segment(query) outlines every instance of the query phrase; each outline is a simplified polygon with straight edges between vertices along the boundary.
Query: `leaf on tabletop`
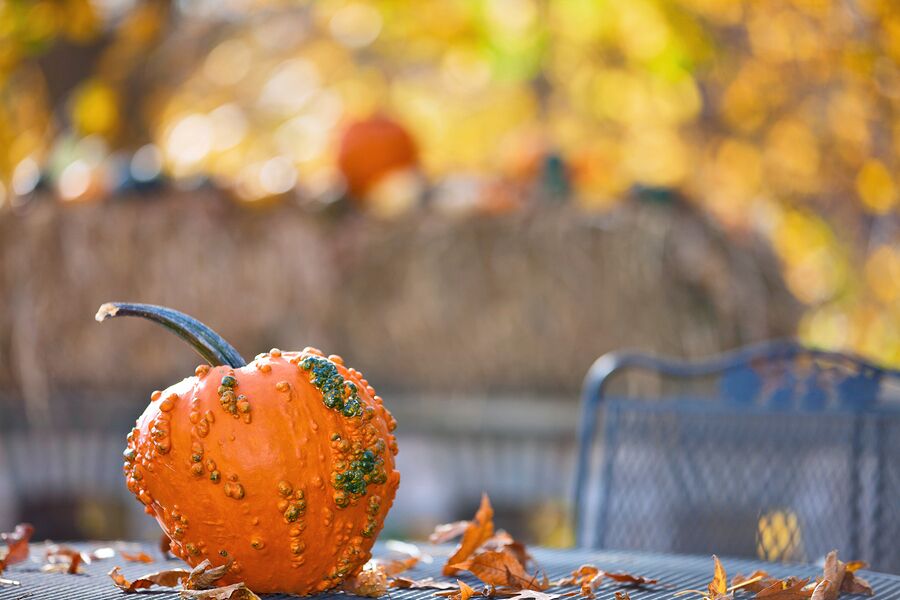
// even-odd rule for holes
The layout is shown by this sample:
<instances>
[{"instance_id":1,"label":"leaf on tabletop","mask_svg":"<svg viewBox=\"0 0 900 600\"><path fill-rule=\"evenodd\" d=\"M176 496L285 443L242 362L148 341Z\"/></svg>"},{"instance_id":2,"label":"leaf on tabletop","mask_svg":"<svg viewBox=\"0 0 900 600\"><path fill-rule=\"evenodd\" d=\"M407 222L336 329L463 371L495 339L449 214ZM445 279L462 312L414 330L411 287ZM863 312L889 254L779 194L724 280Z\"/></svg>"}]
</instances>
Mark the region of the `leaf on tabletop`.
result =
<instances>
[{"instance_id":1,"label":"leaf on tabletop","mask_svg":"<svg viewBox=\"0 0 900 600\"><path fill-rule=\"evenodd\" d=\"M221 565L217 567L213 567L210 561L206 559L191 570L183 584L184 590L201 590L215 588L214 584L226 574L230 568L231 562Z\"/></svg>"},{"instance_id":2,"label":"leaf on tabletop","mask_svg":"<svg viewBox=\"0 0 900 600\"><path fill-rule=\"evenodd\" d=\"M392 579L389 585L390 588L407 589L425 589L452 590L458 587L454 584L449 582L439 581L431 577L418 580L402 577L397 577Z\"/></svg>"},{"instance_id":3,"label":"leaf on tabletop","mask_svg":"<svg viewBox=\"0 0 900 600\"><path fill-rule=\"evenodd\" d=\"M81 572L80 566L82 562L89 563L90 559L80 552L74 549L68 547L55 545L49 547L45 553L46 564L42 566L42 572L51 573L56 573L77 574Z\"/></svg>"},{"instance_id":4,"label":"leaf on tabletop","mask_svg":"<svg viewBox=\"0 0 900 600\"><path fill-rule=\"evenodd\" d=\"M838 587L833 585L831 581L827 579L823 579L817 583L809 600L828 600L836 592L832 591Z\"/></svg>"},{"instance_id":5,"label":"leaf on tabletop","mask_svg":"<svg viewBox=\"0 0 900 600\"><path fill-rule=\"evenodd\" d=\"M627 573L614 573L604 572L605 577L627 586L638 587L653 585L659 582L655 579L651 579L641 576L637 576Z\"/></svg>"},{"instance_id":6,"label":"leaf on tabletop","mask_svg":"<svg viewBox=\"0 0 900 600\"><path fill-rule=\"evenodd\" d=\"M454 565L464 561L473 555L482 544L493 536L494 532L493 516L494 512L487 495L483 493L480 506L474 518L466 527L460 543L452 556L447 561L443 569L443 575L448 576L454 575L459 571Z\"/></svg>"},{"instance_id":7,"label":"leaf on tabletop","mask_svg":"<svg viewBox=\"0 0 900 600\"><path fill-rule=\"evenodd\" d=\"M528 562L534 559L528 552L526 546L522 543L514 539L509 533L504 530L498 530L493 536L488 539L480 546L479 550L509 550L523 566L527 568Z\"/></svg>"},{"instance_id":8,"label":"leaf on tabletop","mask_svg":"<svg viewBox=\"0 0 900 600\"><path fill-rule=\"evenodd\" d=\"M126 561L132 562L151 563L155 560L148 554L144 552L131 553L123 551L121 551L120 554Z\"/></svg>"},{"instance_id":9,"label":"leaf on tabletop","mask_svg":"<svg viewBox=\"0 0 900 600\"><path fill-rule=\"evenodd\" d=\"M475 590L464 582L460 580L456 580L459 588L459 596L458 600L470 600L471 597L476 594Z\"/></svg>"},{"instance_id":10,"label":"leaf on tabletop","mask_svg":"<svg viewBox=\"0 0 900 600\"><path fill-rule=\"evenodd\" d=\"M468 570L485 583L498 586L512 586L517 588L542 591L550 586L545 577L539 580L537 576L529 574L513 554L506 551L489 551L480 553L465 561L451 565L454 570Z\"/></svg>"},{"instance_id":11,"label":"leaf on tabletop","mask_svg":"<svg viewBox=\"0 0 900 600\"><path fill-rule=\"evenodd\" d=\"M116 586L127 593L135 592L140 589L146 589L156 585L164 587L176 587L191 574L188 570L181 569L168 570L147 574L131 582L123 576L121 572L121 567L115 566L108 574Z\"/></svg>"},{"instance_id":12,"label":"leaf on tabletop","mask_svg":"<svg viewBox=\"0 0 900 600\"><path fill-rule=\"evenodd\" d=\"M180 591L179 597L183 599L206 600L261 600L259 596L254 593L242 582L230 585L206 590L184 590Z\"/></svg>"},{"instance_id":13,"label":"leaf on tabletop","mask_svg":"<svg viewBox=\"0 0 900 600\"><path fill-rule=\"evenodd\" d=\"M631 600L629 595L628 592L624 592L616 591L615 594L615 600Z\"/></svg>"},{"instance_id":14,"label":"leaf on tabletop","mask_svg":"<svg viewBox=\"0 0 900 600\"><path fill-rule=\"evenodd\" d=\"M710 600L716 600L720 598L724 598L729 597L727 576L725 570L717 556L713 555L714 565L714 575L712 580L708 585L708 592Z\"/></svg>"},{"instance_id":15,"label":"leaf on tabletop","mask_svg":"<svg viewBox=\"0 0 900 600\"><path fill-rule=\"evenodd\" d=\"M360 572L344 581L341 588L345 592L359 596L370 597L378 597L383 595L387 592L388 586L388 577L383 567L379 565L368 564Z\"/></svg>"},{"instance_id":16,"label":"leaf on tabletop","mask_svg":"<svg viewBox=\"0 0 900 600\"><path fill-rule=\"evenodd\" d=\"M15 528L13 532L5 533L0 533L0 539L6 543L6 551L0 558L0 574L10 565L26 561L29 555L29 542L34 532L33 525L26 523L20 523Z\"/></svg>"},{"instance_id":17,"label":"leaf on tabletop","mask_svg":"<svg viewBox=\"0 0 900 600\"><path fill-rule=\"evenodd\" d=\"M767 587L757 592L755 596L756 600L807 600L811 595L813 590L807 587L808 579L789 578L785 580L776 580Z\"/></svg>"},{"instance_id":18,"label":"leaf on tabletop","mask_svg":"<svg viewBox=\"0 0 900 600\"><path fill-rule=\"evenodd\" d=\"M853 561L846 563L839 560L837 550L833 550L826 557L823 569L823 574L820 580L827 580L832 583L821 593L825 594L823 600L836 600L843 593L851 594L874 595L874 590L869 582L856 574L856 571L867 567L866 563L859 561Z\"/></svg>"},{"instance_id":19,"label":"leaf on tabletop","mask_svg":"<svg viewBox=\"0 0 900 600\"><path fill-rule=\"evenodd\" d=\"M757 570L747 576L740 574L734 576L731 581L731 589L742 589L756 593L768 588L774 584L781 581L770 576L767 571Z\"/></svg>"},{"instance_id":20,"label":"leaf on tabletop","mask_svg":"<svg viewBox=\"0 0 900 600\"><path fill-rule=\"evenodd\" d=\"M570 577L563 578L556 582L557 586L581 585L583 581L592 579L598 574L600 573L600 569L594 565L587 564L582 565L571 573Z\"/></svg>"},{"instance_id":21,"label":"leaf on tabletop","mask_svg":"<svg viewBox=\"0 0 900 600\"><path fill-rule=\"evenodd\" d=\"M461 520L455 522L437 525L433 532L429 537L429 542L433 544L442 544L454 540L463 534L469 526L470 521L465 520Z\"/></svg>"}]
</instances>

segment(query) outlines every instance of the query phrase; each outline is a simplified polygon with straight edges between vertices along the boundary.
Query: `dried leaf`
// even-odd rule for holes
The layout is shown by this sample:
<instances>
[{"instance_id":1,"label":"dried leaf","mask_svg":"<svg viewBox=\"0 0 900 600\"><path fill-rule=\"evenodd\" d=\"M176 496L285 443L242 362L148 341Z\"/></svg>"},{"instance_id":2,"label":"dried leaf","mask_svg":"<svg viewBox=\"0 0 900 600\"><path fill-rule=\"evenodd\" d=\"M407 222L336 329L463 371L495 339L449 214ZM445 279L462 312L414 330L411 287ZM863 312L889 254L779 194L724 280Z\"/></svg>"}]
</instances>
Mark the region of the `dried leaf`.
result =
<instances>
[{"instance_id":1,"label":"dried leaf","mask_svg":"<svg viewBox=\"0 0 900 600\"><path fill-rule=\"evenodd\" d=\"M342 591L359 596L372 597L378 597L385 594L388 588L388 577L383 568L379 565L366 565L366 567L355 575L345 580L341 587Z\"/></svg>"},{"instance_id":2,"label":"dried leaf","mask_svg":"<svg viewBox=\"0 0 900 600\"><path fill-rule=\"evenodd\" d=\"M607 572L603 574L606 577L624 585L636 587L646 586L655 584L659 581L655 579L651 579L641 576L637 576L627 573L611 573Z\"/></svg>"},{"instance_id":3,"label":"dried leaf","mask_svg":"<svg viewBox=\"0 0 900 600\"><path fill-rule=\"evenodd\" d=\"M833 596L836 597L839 592L832 591L838 588L828 579L823 579L817 583L809 600L827 600Z\"/></svg>"},{"instance_id":4,"label":"dried leaf","mask_svg":"<svg viewBox=\"0 0 900 600\"><path fill-rule=\"evenodd\" d=\"M156 585L164 587L176 587L192 573L183 569L175 569L162 571L145 575L133 581L129 581L121 573L121 567L115 566L108 574L113 581L115 585L127 593L135 592L140 589L146 589Z\"/></svg>"},{"instance_id":5,"label":"dried leaf","mask_svg":"<svg viewBox=\"0 0 900 600\"><path fill-rule=\"evenodd\" d=\"M427 589L450 590L457 589L456 585L448 582L438 581L431 577L418 580L401 577L396 577L390 582L389 587L403 589Z\"/></svg>"},{"instance_id":6,"label":"dried leaf","mask_svg":"<svg viewBox=\"0 0 900 600\"><path fill-rule=\"evenodd\" d=\"M615 594L615 600L631 600L629 595L628 592L624 592L616 591Z\"/></svg>"},{"instance_id":7,"label":"dried leaf","mask_svg":"<svg viewBox=\"0 0 900 600\"><path fill-rule=\"evenodd\" d=\"M479 549L487 551L492 550L497 551L506 549L511 552L523 566L527 568L529 561L534 559L528 552L526 546L522 543L514 539L509 533L504 530L498 530L495 534L483 543Z\"/></svg>"},{"instance_id":8,"label":"dried leaf","mask_svg":"<svg viewBox=\"0 0 900 600\"><path fill-rule=\"evenodd\" d=\"M217 581L223 578L231 567L231 561L217 567L212 566L208 558L192 569L184 583L184 589L189 590L206 590L214 588Z\"/></svg>"},{"instance_id":9,"label":"dried leaf","mask_svg":"<svg viewBox=\"0 0 900 600\"><path fill-rule=\"evenodd\" d=\"M261 600L259 596L254 593L242 582L226 586L204 590L182 590L178 596L183 599L208 600Z\"/></svg>"},{"instance_id":10,"label":"dried leaf","mask_svg":"<svg viewBox=\"0 0 900 600\"><path fill-rule=\"evenodd\" d=\"M48 564L44 565L41 570L48 573L58 573L77 574L81 572L80 565L84 562L89 563L90 559L78 551L68 547L60 546L50 546L45 553L45 559Z\"/></svg>"},{"instance_id":11,"label":"dried leaf","mask_svg":"<svg viewBox=\"0 0 900 600\"><path fill-rule=\"evenodd\" d=\"M561 579L555 584L559 586L580 585L586 580L590 580L600 573L600 569L593 565L585 564L572 572L570 577Z\"/></svg>"},{"instance_id":12,"label":"dried leaf","mask_svg":"<svg viewBox=\"0 0 900 600\"><path fill-rule=\"evenodd\" d=\"M794 578L786 580L776 580L767 587L757 593L755 597L758 600L806 600L811 596L812 590L807 587L808 579L801 580Z\"/></svg>"},{"instance_id":13,"label":"dried leaf","mask_svg":"<svg viewBox=\"0 0 900 600\"><path fill-rule=\"evenodd\" d=\"M480 506L473 521L468 524L463 534L461 542L452 556L447 561L443 569L443 575L448 576L455 575L459 570L453 566L464 561L473 555L478 548L487 540L491 538L494 532L493 515L494 513L487 495L483 493Z\"/></svg>"},{"instance_id":14,"label":"dried leaf","mask_svg":"<svg viewBox=\"0 0 900 600\"><path fill-rule=\"evenodd\" d=\"M29 542L34 532L33 525L26 523L21 523L16 526L14 531L10 533L0 533L0 539L6 543L7 549L5 553L0 560L0 574L10 565L25 561L29 555Z\"/></svg>"},{"instance_id":15,"label":"dried leaf","mask_svg":"<svg viewBox=\"0 0 900 600\"><path fill-rule=\"evenodd\" d=\"M513 554L505 551L489 551L480 553L466 561L451 565L454 570L468 570L485 583L500 586L512 586L517 588L542 591L550 586L546 579L540 580L535 576L529 574Z\"/></svg>"},{"instance_id":16,"label":"dried leaf","mask_svg":"<svg viewBox=\"0 0 900 600\"><path fill-rule=\"evenodd\" d=\"M747 576L740 574L734 576L731 581L731 589L742 589L756 593L768 588L781 580L771 577L766 571L758 570Z\"/></svg>"},{"instance_id":17,"label":"dried leaf","mask_svg":"<svg viewBox=\"0 0 900 600\"><path fill-rule=\"evenodd\" d=\"M833 550L826 557L821 580L827 580L832 583L821 593L825 594L823 600L835 600L843 593L851 594L874 595L874 590L869 582L855 573L860 569L866 568L867 564L861 561L852 561L848 563L844 563L839 559L837 550Z\"/></svg>"},{"instance_id":18,"label":"dried leaf","mask_svg":"<svg viewBox=\"0 0 900 600\"><path fill-rule=\"evenodd\" d=\"M144 552L132 553L121 551L120 554L126 561L132 562L151 563L155 561L151 556Z\"/></svg>"},{"instance_id":19,"label":"dried leaf","mask_svg":"<svg viewBox=\"0 0 900 600\"><path fill-rule=\"evenodd\" d=\"M463 534L469 526L470 521L464 520L453 522L436 526L433 532L429 537L429 542L433 544L439 544L446 543L455 539Z\"/></svg>"},{"instance_id":20,"label":"dried leaf","mask_svg":"<svg viewBox=\"0 0 900 600\"><path fill-rule=\"evenodd\" d=\"M713 555L714 565L714 576L708 587L708 591L710 600L715 600L729 596L728 589L727 576L725 570L717 556Z\"/></svg>"},{"instance_id":21,"label":"dried leaf","mask_svg":"<svg viewBox=\"0 0 900 600\"><path fill-rule=\"evenodd\" d=\"M476 594L475 590L464 582L460 580L456 580L459 588L459 596L458 600L470 600L471 597Z\"/></svg>"}]
</instances>

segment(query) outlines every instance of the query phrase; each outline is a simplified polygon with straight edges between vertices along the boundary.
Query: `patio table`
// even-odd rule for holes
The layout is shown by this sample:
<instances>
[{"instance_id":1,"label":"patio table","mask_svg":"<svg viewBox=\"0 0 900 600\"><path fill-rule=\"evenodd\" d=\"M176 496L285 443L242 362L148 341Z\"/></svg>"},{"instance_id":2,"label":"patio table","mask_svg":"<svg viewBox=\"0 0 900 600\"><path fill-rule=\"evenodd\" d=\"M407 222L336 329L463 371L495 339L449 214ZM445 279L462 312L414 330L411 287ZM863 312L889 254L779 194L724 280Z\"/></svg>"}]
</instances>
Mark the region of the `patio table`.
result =
<instances>
[{"instance_id":1,"label":"patio table","mask_svg":"<svg viewBox=\"0 0 900 600\"><path fill-rule=\"evenodd\" d=\"M184 567L179 559L162 560L157 549L132 543L94 542L69 545L85 552L105 546L132 552L143 550L158 560L153 563L126 562L118 553L112 558L94 561L84 567L84 574L74 575L41 572L44 544L32 544L31 560L11 566L1 577L21 582L19 586L3 585L0 589L0 600L48 599L79 600L136 599L144 595L155 600L173 600L178 598L178 592L159 587L129 595L116 588L106 573L115 566L121 566L123 574L130 580L154 571ZM659 580L658 584L643 588L628 588L606 584L598 590L597 600L612 600L615 591L628 591L633 600L653 600L670 599L676 591L687 589L705 589L713 574L713 562L710 557L621 551L607 551L530 547L529 551L552 581L566 576L578 566L589 563L611 572L625 572ZM793 575L813 578L821 573L821 567L805 564L779 564L723 557L722 562L730 578L737 573L748 574L760 568L779 578ZM456 578L440 578L440 570L451 547L419 544L419 549L434 559L430 564L423 561L401 576L413 578L433 577L453 582ZM871 582L878 600L900 600L900 576L863 571L862 575ZM432 600L435 589L390 589L391 600ZM338 591L316 596L322 599L350 597ZM390 552L379 542L373 551L374 556L384 556ZM264 595L265 600L293 598L286 595ZM478 582L464 573L460 578L474 585ZM550 592L574 590L576 588L553 588Z\"/></svg>"}]
</instances>

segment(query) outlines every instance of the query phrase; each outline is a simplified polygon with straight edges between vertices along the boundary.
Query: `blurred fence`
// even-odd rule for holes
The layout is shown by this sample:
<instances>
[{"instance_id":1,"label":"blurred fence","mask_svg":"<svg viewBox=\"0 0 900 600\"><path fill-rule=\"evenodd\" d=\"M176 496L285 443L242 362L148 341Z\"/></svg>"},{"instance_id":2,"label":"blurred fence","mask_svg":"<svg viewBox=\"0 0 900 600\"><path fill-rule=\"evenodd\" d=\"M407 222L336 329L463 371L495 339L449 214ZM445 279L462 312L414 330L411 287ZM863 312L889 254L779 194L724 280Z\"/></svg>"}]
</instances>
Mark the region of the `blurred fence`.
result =
<instances>
[{"instance_id":1,"label":"blurred fence","mask_svg":"<svg viewBox=\"0 0 900 600\"><path fill-rule=\"evenodd\" d=\"M274 347L295 348L311 345L339 354L367 375L398 415L401 435L401 466L405 474L396 514L423 512L421 498L442 495L433 512L452 514L486 488L514 506L567 495L577 392L584 372L598 354L625 346L685 357L702 356L750 341L792 334L800 310L779 279L777 264L765 247L751 238L728 237L687 205L631 202L604 216L589 216L561 206L503 217L452 219L422 212L387 224L356 215L313 215L289 203L253 211L238 208L211 192L97 206L65 206L35 201L26 213L0 220L0 435L28 431L126 432L151 392L190 374L198 360L181 341L150 324L127 320L98 326L92 316L104 300L128 300L165 304L195 315L229 339L245 356ZM12 495L0 479L0 497ZM547 471L546 456L556 461Z\"/></svg>"}]
</instances>

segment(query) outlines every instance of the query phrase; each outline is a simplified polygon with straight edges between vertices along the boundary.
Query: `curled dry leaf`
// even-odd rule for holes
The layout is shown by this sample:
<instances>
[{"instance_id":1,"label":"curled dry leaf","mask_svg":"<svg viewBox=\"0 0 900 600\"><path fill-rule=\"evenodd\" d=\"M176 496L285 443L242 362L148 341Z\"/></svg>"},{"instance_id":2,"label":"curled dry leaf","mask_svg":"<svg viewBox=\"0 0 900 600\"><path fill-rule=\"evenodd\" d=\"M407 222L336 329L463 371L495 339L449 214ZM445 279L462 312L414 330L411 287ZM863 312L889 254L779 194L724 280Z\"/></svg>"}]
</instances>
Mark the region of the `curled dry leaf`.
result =
<instances>
[{"instance_id":1,"label":"curled dry leaf","mask_svg":"<svg viewBox=\"0 0 900 600\"><path fill-rule=\"evenodd\" d=\"M823 579L817 583L809 600L827 600L832 597L833 594L840 593L834 591L838 586L833 585L831 581L827 579Z\"/></svg>"},{"instance_id":2,"label":"curled dry leaf","mask_svg":"<svg viewBox=\"0 0 900 600\"><path fill-rule=\"evenodd\" d=\"M226 586L204 590L182 590L178 596L183 599L206 600L261 600L259 596L254 593L242 582Z\"/></svg>"},{"instance_id":3,"label":"curled dry leaf","mask_svg":"<svg viewBox=\"0 0 900 600\"><path fill-rule=\"evenodd\" d=\"M506 550L513 554L522 565L527 568L529 561L533 560L532 556L528 553L526 546L522 543L516 540L508 533L504 530L498 530L493 536L488 539L481 545L480 550Z\"/></svg>"},{"instance_id":4,"label":"curled dry leaf","mask_svg":"<svg viewBox=\"0 0 900 600\"><path fill-rule=\"evenodd\" d=\"M826 556L821 581L828 580L831 584L820 593L824 594L822 600L835 600L843 593L851 594L874 595L874 590L868 581L855 574L860 569L866 568L866 563L859 561L853 561L846 563L839 560L837 550L833 550Z\"/></svg>"},{"instance_id":5,"label":"curled dry leaf","mask_svg":"<svg viewBox=\"0 0 900 600\"><path fill-rule=\"evenodd\" d=\"M806 579L789 578L785 580L776 580L767 587L757 592L755 598L758 600L807 600L814 591L806 586L810 580Z\"/></svg>"},{"instance_id":6,"label":"curled dry leaf","mask_svg":"<svg viewBox=\"0 0 900 600\"><path fill-rule=\"evenodd\" d=\"M455 575L459 569L455 565L464 561L473 555L482 544L493 536L494 531L493 516L494 512L487 495L483 493L480 506L473 520L467 524L462 536L462 540L452 556L448 559L443 569L443 575L448 576Z\"/></svg>"},{"instance_id":7,"label":"curled dry leaf","mask_svg":"<svg viewBox=\"0 0 900 600\"><path fill-rule=\"evenodd\" d=\"M184 589L189 590L201 590L215 588L215 582L222 578L228 571L231 565L230 561L223 565L214 568L208 559L199 564L191 570L183 584Z\"/></svg>"},{"instance_id":8,"label":"curled dry leaf","mask_svg":"<svg viewBox=\"0 0 900 600\"><path fill-rule=\"evenodd\" d=\"M151 556L144 552L131 553L123 551L119 554L127 561L132 562L151 563L155 561Z\"/></svg>"},{"instance_id":9,"label":"curled dry leaf","mask_svg":"<svg viewBox=\"0 0 900 600\"><path fill-rule=\"evenodd\" d=\"M389 588L408 589L425 589L448 590L453 590L457 588L455 584L448 582L436 580L432 577L417 580L403 577L395 577L389 584Z\"/></svg>"},{"instance_id":10,"label":"curled dry leaf","mask_svg":"<svg viewBox=\"0 0 900 600\"><path fill-rule=\"evenodd\" d=\"M708 585L708 591L710 600L716 600L720 598L724 598L729 597L727 576L725 570L717 556L713 555L714 565L714 575L712 580Z\"/></svg>"},{"instance_id":11,"label":"curled dry leaf","mask_svg":"<svg viewBox=\"0 0 900 600\"><path fill-rule=\"evenodd\" d=\"M25 561L29 555L29 542L34 532L33 525L26 523L20 523L15 528L13 532L7 533L0 533L0 539L6 543L6 551L0 558L0 575L10 565Z\"/></svg>"},{"instance_id":12,"label":"curled dry leaf","mask_svg":"<svg viewBox=\"0 0 900 600\"><path fill-rule=\"evenodd\" d=\"M624 592L616 591L615 594L615 600L631 600L629 595L628 592Z\"/></svg>"},{"instance_id":13,"label":"curled dry leaf","mask_svg":"<svg viewBox=\"0 0 900 600\"><path fill-rule=\"evenodd\" d=\"M744 589L756 593L768 588L781 580L771 577L766 571L758 570L747 576L740 574L734 576L731 581L731 589Z\"/></svg>"},{"instance_id":14,"label":"curled dry leaf","mask_svg":"<svg viewBox=\"0 0 900 600\"><path fill-rule=\"evenodd\" d=\"M658 583L658 580L648 578L641 576L637 576L627 573L616 573L604 572L605 577L624 585L628 586L639 587L652 585Z\"/></svg>"},{"instance_id":15,"label":"curled dry leaf","mask_svg":"<svg viewBox=\"0 0 900 600\"><path fill-rule=\"evenodd\" d=\"M459 570L468 570L485 583L497 586L509 586L521 589L544 591L550 585L545 576L540 579L535 575L530 575L512 553L505 551L488 551L480 553L465 561L451 565L455 572Z\"/></svg>"},{"instance_id":16,"label":"curled dry leaf","mask_svg":"<svg viewBox=\"0 0 900 600\"><path fill-rule=\"evenodd\" d=\"M127 593L133 593L140 589L146 589L156 585L164 587L175 587L179 585L181 581L189 576L190 572L183 569L177 569L162 571L145 575L131 582L123 576L121 572L121 567L116 566L107 574L118 588Z\"/></svg>"},{"instance_id":17,"label":"curled dry leaf","mask_svg":"<svg viewBox=\"0 0 900 600\"><path fill-rule=\"evenodd\" d=\"M53 573L77 574L81 572L80 566L83 562L90 563L90 558L78 551L68 547L67 546L49 546L45 554L45 559L47 563L41 567L42 572Z\"/></svg>"}]
</instances>

